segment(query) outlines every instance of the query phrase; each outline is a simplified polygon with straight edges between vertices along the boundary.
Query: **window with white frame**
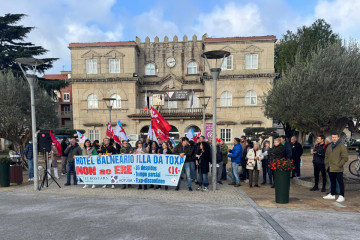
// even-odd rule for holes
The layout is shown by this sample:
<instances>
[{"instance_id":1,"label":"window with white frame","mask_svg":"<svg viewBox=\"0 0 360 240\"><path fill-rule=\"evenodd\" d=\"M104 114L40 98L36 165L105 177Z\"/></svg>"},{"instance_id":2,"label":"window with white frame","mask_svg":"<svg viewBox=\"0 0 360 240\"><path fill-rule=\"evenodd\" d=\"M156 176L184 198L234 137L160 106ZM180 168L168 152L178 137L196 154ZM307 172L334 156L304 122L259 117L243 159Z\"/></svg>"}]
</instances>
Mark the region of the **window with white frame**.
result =
<instances>
[{"instance_id":1,"label":"window with white frame","mask_svg":"<svg viewBox=\"0 0 360 240\"><path fill-rule=\"evenodd\" d=\"M232 70L233 68L233 57L234 56L230 55L229 56L225 58L222 64L221 69L224 70Z\"/></svg>"},{"instance_id":2,"label":"window with white frame","mask_svg":"<svg viewBox=\"0 0 360 240\"><path fill-rule=\"evenodd\" d=\"M176 109L177 107L177 101L165 101L165 108L170 109Z\"/></svg>"},{"instance_id":3,"label":"window with white frame","mask_svg":"<svg viewBox=\"0 0 360 240\"><path fill-rule=\"evenodd\" d=\"M88 131L89 135L89 139L92 143L93 142L96 140L100 140L99 130L90 130Z\"/></svg>"},{"instance_id":4,"label":"window with white frame","mask_svg":"<svg viewBox=\"0 0 360 240\"><path fill-rule=\"evenodd\" d=\"M220 138L224 140L227 143L231 142L231 129L227 128L223 129L220 129Z\"/></svg>"},{"instance_id":5,"label":"window with white frame","mask_svg":"<svg viewBox=\"0 0 360 240\"><path fill-rule=\"evenodd\" d=\"M109 59L109 73L120 73L120 59Z\"/></svg>"},{"instance_id":6,"label":"window with white frame","mask_svg":"<svg viewBox=\"0 0 360 240\"><path fill-rule=\"evenodd\" d=\"M93 94L90 94L87 98L88 109L89 108L98 108L98 99L97 95Z\"/></svg>"},{"instance_id":7,"label":"window with white frame","mask_svg":"<svg viewBox=\"0 0 360 240\"><path fill-rule=\"evenodd\" d=\"M198 72L197 67L197 63L194 61L192 61L188 63L187 68L187 73L190 74L197 74Z\"/></svg>"},{"instance_id":8,"label":"window with white frame","mask_svg":"<svg viewBox=\"0 0 360 240\"><path fill-rule=\"evenodd\" d=\"M229 91L225 91L221 94L220 99L220 106L223 107L232 106L232 95Z\"/></svg>"},{"instance_id":9,"label":"window with white frame","mask_svg":"<svg viewBox=\"0 0 360 240\"><path fill-rule=\"evenodd\" d=\"M70 102L70 93L63 93L63 102Z\"/></svg>"},{"instance_id":10,"label":"window with white frame","mask_svg":"<svg viewBox=\"0 0 360 240\"><path fill-rule=\"evenodd\" d=\"M145 70L145 75L150 75L148 76L152 75L155 75L155 64L153 63L148 63L147 65L146 63Z\"/></svg>"},{"instance_id":11,"label":"window with white frame","mask_svg":"<svg viewBox=\"0 0 360 240\"><path fill-rule=\"evenodd\" d=\"M255 91L251 90L247 92L245 96L245 105L257 105L257 95Z\"/></svg>"},{"instance_id":12,"label":"window with white frame","mask_svg":"<svg viewBox=\"0 0 360 240\"><path fill-rule=\"evenodd\" d=\"M86 73L89 74L97 74L97 60L95 59L87 59L86 62Z\"/></svg>"},{"instance_id":13,"label":"window with white frame","mask_svg":"<svg viewBox=\"0 0 360 240\"><path fill-rule=\"evenodd\" d=\"M246 69L258 69L258 54L247 54L246 57Z\"/></svg>"},{"instance_id":14,"label":"window with white frame","mask_svg":"<svg viewBox=\"0 0 360 240\"><path fill-rule=\"evenodd\" d=\"M192 97L192 95L190 95L188 100L187 103L187 108L199 108L199 97L198 95L194 95L193 98L193 103L191 107Z\"/></svg>"},{"instance_id":15,"label":"window with white frame","mask_svg":"<svg viewBox=\"0 0 360 240\"><path fill-rule=\"evenodd\" d=\"M120 95L116 94L112 94L114 95L111 95L111 98L117 99L115 100L111 100L110 103L113 108L121 108L121 99Z\"/></svg>"}]
</instances>

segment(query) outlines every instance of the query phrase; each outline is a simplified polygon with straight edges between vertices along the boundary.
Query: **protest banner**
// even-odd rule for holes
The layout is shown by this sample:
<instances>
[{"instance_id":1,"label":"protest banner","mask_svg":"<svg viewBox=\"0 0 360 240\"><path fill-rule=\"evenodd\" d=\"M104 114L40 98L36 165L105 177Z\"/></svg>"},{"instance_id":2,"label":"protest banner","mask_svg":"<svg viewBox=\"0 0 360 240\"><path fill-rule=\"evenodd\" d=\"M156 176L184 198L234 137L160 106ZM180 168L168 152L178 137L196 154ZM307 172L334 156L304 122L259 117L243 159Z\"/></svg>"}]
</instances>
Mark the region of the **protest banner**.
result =
<instances>
[{"instance_id":1,"label":"protest banner","mask_svg":"<svg viewBox=\"0 0 360 240\"><path fill-rule=\"evenodd\" d=\"M101 185L108 184L149 184L160 185L177 186L184 163L186 157L183 158L178 155L142 154L126 154L122 155L85 156L75 156L75 167L78 180L78 184L97 184Z\"/></svg>"}]
</instances>

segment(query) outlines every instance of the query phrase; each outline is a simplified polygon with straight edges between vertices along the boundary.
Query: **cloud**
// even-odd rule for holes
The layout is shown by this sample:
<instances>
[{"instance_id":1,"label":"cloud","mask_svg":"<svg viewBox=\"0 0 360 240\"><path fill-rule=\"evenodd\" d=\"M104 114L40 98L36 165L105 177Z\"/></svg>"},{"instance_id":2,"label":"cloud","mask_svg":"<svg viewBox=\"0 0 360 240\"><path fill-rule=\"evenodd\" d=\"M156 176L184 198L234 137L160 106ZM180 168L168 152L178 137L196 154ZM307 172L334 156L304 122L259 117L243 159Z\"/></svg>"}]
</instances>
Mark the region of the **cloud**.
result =
<instances>
[{"instance_id":1,"label":"cloud","mask_svg":"<svg viewBox=\"0 0 360 240\"><path fill-rule=\"evenodd\" d=\"M49 73L57 73L62 70L71 70L70 50L68 48L69 43L74 42L111 41L119 41L123 36L123 26L118 23L114 24L116 18L111 11L112 6L115 4L115 0L103 0L100 5L98 0L79 0L75 1L69 0L57 1L39 0L35 6L31 1L21 0L15 5L9 2L3 2L0 11L0 16L9 13L24 13L28 15L19 23L25 26L34 26L35 28L28 36L26 40L43 47L50 51L41 57L61 58L54 63L54 67L46 72Z\"/></svg>"},{"instance_id":2,"label":"cloud","mask_svg":"<svg viewBox=\"0 0 360 240\"><path fill-rule=\"evenodd\" d=\"M174 22L170 21L164 19L163 15L163 11L160 9L153 9L149 11L139 15L134 18L136 33L139 36L143 37L150 36L148 37L153 38L156 36L162 37L166 35L171 40L173 36L179 34L179 28Z\"/></svg>"},{"instance_id":3,"label":"cloud","mask_svg":"<svg viewBox=\"0 0 360 240\"><path fill-rule=\"evenodd\" d=\"M233 3L235 2L230 2L223 7L215 6L212 12L208 13L203 13L199 15L198 21L193 30L199 34L207 33L210 36L216 37L233 36L238 36L261 35L266 32L264 28L260 11L259 7L256 4L250 3L244 5Z\"/></svg>"},{"instance_id":4,"label":"cloud","mask_svg":"<svg viewBox=\"0 0 360 240\"><path fill-rule=\"evenodd\" d=\"M349 0L345 1L341 0L330 1L320 0L315 8L315 18L322 18L331 25L334 31L338 33L344 38L355 38L359 39L360 35L359 31L360 13L359 15L360 9L360 1L356 0Z\"/></svg>"}]
</instances>

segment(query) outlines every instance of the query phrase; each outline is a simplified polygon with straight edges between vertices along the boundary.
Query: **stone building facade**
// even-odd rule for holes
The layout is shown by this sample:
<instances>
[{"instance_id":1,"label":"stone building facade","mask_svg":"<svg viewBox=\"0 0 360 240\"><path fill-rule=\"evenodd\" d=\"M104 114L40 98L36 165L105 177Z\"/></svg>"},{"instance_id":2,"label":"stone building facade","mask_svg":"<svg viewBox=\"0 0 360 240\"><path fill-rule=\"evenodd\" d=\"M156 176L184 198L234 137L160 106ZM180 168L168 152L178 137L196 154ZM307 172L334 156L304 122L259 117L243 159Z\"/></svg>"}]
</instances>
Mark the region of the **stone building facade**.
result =
<instances>
[{"instance_id":1,"label":"stone building facade","mask_svg":"<svg viewBox=\"0 0 360 240\"><path fill-rule=\"evenodd\" d=\"M272 121L264 116L262 106L262 97L271 87L275 76L274 67L274 52L275 36L238 37L220 38L210 38L205 35L199 40L195 34L190 40L185 35L181 41L176 35L171 42L167 36L161 42L157 36L152 43L147 36L144 43L137 37L136 41L118 42L70 43L72 72L72 89L73 119L74 129L86 129L86 135L92 140L105 138L106 125L109 120L109 113L104 98L116 98L111 103L113 107L112 114L113 126L120 120L128 134L138 134L145 138L150 122L150 116L147 105L163 104L160 108L160 112L173 127L170 132L175 141L186 133L192 127L195 132L204 129L202 100L197 97L212 96L213 81L210 76L209 70L201 56L204 52L212 50L224 50L229 51L231 55L224 60L217 89L217 136L223 138L230 143L233 138L243 135L243 129L249 127L272 127ZM212 123L212 101L207 105L205 117L207 123Z\"/></svg>"},{"instance_id":2,"label":"stone building facade","mask_svg":"<svg viewBox=\"0 0 360 240\"><path fill-rule=\"evenodd\" d=\"M57 96L57 97L55 101L55 109L59 120L58 127L58 128L65 129L73 129L72 108L72 88L71 84L68 84L67 86L55 92ZM61 71L60 74L46 74L42 76L42 78L50 80L57 80L68 81L71 75L71 71Z\"/></svg>"}]
</instances>

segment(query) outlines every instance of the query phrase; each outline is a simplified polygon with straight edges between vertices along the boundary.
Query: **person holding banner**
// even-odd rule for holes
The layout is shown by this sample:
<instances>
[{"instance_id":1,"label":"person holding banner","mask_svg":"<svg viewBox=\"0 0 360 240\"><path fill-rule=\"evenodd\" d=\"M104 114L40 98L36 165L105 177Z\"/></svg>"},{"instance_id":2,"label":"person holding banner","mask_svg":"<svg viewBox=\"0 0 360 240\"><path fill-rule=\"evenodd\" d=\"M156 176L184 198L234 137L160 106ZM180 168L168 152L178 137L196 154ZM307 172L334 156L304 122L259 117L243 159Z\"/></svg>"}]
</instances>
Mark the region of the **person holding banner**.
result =
<instances>
[{"instance_id":1,"label":"person holding banner","mask_svg":"<svg viewBox=\"0 0 360 240\"><path fill-rule=\"evenodd\" d=\"M159 149L159 148L158 144L154 141L150 141L148 145L145 150L147 152L145 153L152 154L157 154ZM152 184L150 184L149 188L155 188L154 190L156 189L154 185Z\"/></svg>"},{"instance_id":2,"label":"person holding banner","mask_svg":"<svg viewBox=\"0 0 360 240\"><path fill-rule=\"evenodd\" d=\"M98 153L94 146L92 146L90 141L88 138L86 141L85 139L84 145L84 149L83 147L82 154L83 156L87 156L98 155ZM87 185L86 183L83 188L84 189L89 187L88 183ZM95 184L93 184L92 187L93 190L95 188Z\"/></svg>"},{"instance_id":3,"label":"person holding banner","mask_svg":"<svg viewBox=\"0 0 360 240\"><path fill-rule=\"evenodd\" d=\"M158 154L162 154L164 155L168 154L172 154L172 151L171 151L168 143L167 142L163 142L160 149L159 148ZM155 190L157 189L161 189L161 185L157 185L155 189ZM168 186L165 186L165 190L168 190Z\"/></svg>"},{"instance_id":4,"label":"person holding banner","mask_svg":"<svg viewBox=\"0 0 360 240\"><path fill-rule=\"evenodd\" d=\"M101 146L101 150L99 154L99 156L104 155L112 156L110 155L115 154L117 153L115 148L111 145L110 144L110 139L108 138L104 138L103 141L103 145ZM103 185L102 188L106 188L107 186L108 185ZM114 189L115 189L115 185L112 185L111 188Z\"/></svg>"},{"instance_id":5,"label":"person holding banner","mask_svg":"<svg viewBox=\"0 0 360 240\"><path fill-rule=\"evenodd\" d=\"M194 164L194 160L192 157L192 148L190 147L189 140L186 136L181 139L181 143L180 143L176 146L174 150L174 154L180 155L181 158L182 156L182 159L185 155L186 157L184 165L184 168L187 180L188 186L189 191L192 191L192 187L191 170L191 164ZM181 178L180 177L177 187L174 189L177 191L179 190L181 182Z\"/></svg>"},{"instance_id":6,"label":"person holding banner","mask_svg":"<svg viewBox=\"0 0 360 240\"><path fill-rule=\"evenodd\" d=\"M123 140L122 141L122 146L120 150L120 154L132 154L132 148L128 142L129 141Z\"/></svg>"},{"instance_id":7,"label":"person holding banner","mask_svg":"<svg viewBox=\"0 0 360 240\"><path fill-rule=\"evenodd\" d=\"M141 140L138 140L136 143L136 147L134 151L134 154L145 154L146 152L145 147L144 149L143 144ZM138 188L139 190L142 189L142 184L139 184ZM147 190L147 185L144 184L144 190Z\"/></svg>"},{"instance_id":8,"label":"person holding banner","mask_svg":"<svg viewBox=\"0 0 360 240\"><path fill-rule=\"evenodd\" d=\"M200 154L195 156L197 157L196 164L198 166L198 170L199 174L198 177L198 181L199 187L195 190L200 191L207 192L209 183L208 179L209 165L211 157L211 153L210 146L207 142L201 142L199 146L200 146Z\"/></svg>"}]
</instances>

